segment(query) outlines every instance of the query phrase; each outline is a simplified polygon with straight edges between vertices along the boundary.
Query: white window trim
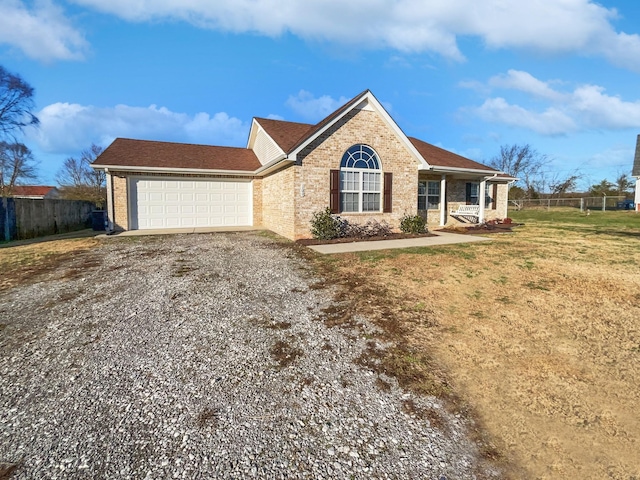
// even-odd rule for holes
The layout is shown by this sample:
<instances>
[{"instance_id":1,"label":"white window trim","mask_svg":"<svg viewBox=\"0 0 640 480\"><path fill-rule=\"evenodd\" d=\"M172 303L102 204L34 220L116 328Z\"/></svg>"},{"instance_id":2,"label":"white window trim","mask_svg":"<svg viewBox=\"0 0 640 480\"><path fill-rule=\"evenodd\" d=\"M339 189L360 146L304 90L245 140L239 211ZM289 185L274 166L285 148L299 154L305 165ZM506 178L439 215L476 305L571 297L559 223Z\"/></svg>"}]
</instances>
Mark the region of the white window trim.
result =
<instances>
[{"instance_id":1,"label":"white window trim","mask_svg":"<svg viewBox=\"0 0 640 480\"><path fill-rule=\"evenodd\" d=\"M495 199L492 199L490 195L490 188L491 183L487 182L485 188L485 208L490 208ZM477 198L477 203L470 203L473 205L480 205L479 199L481 190L480 185L481 182L468 182L477 186L477 195L474 196ZM473 198L470 194L470 199Z\"/></svg>"},{"instance_id":2,"label":"white window trim","mask_svg":"<svg viewBox=\"0 0 640 480\"><path fill-rule=\"evenodd\" d=\"M340 209L341 213L349 214L366 213L381 213L383 210L383 172L380 158L376 151L370 145L362 144L355 144L348 148L343 155L340 164ZM375 157L378 169L368 168L343 167L344 156L354 147L365 147L372 152ZM349 172L357 174L357 190L351 190L343 189L342 172ZM343 210L343 194L357 194L358 202L357 211L349 211ZM378 196L378 209L374 210L363 210L364 194L374 194ZM378 190L364 190L364 173L376 174L377 178Z\"/></svg>"},{"instance_id":3,"label":"white window trim","mask_svg":"<svg viewBox=\"0 0 640 480\"><path fill-rule=\"evenodd\" d=\"M348 167L344 167L340 169L340 207L341 213L349 214L354 213L378 213L382 212L382 169L361 169ZM343 204L342 197L343 193L354 193L358 194L358 211L347 211L342 209ZM342 172L352 172L358 174L357 183L359 190L352 190L342 189ZM379 195L379 208L376 210L363 210L364 194L368 193ZM379 175L378 180L379 190L364 190L364 173L373 173Z\"/></svg>"},{"instance_id":4,"label":"white window trim","mask_svg":"<svg viewBox=\"0 0 640 480\"><path fill-rule=\"evenodd\" d=\"M441 182L438 180L419 180L423 183L426 183L425 188L425 194L418 193L418 197L425 197L425 204L426 210L439 210L441 205ZM429 195L429 184L436 184L438 189L438 195L433 194ZM429 202L429 197L438 197L438 203L433 203ZM430 205L435 205L431 207Z\"/></svg>"}]
</instances>

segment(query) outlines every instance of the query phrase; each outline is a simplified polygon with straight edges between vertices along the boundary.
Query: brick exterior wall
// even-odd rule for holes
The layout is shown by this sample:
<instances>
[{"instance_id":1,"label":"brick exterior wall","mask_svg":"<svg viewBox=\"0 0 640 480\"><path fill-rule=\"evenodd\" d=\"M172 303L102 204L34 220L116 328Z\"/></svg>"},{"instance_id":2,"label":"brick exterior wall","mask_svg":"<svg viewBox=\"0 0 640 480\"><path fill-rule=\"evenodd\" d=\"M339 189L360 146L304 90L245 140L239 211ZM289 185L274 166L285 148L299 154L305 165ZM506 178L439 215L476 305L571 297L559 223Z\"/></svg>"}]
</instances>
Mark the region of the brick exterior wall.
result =
<instances>
[{"instance_id":1,"label":"brick exterior wall","mask_svg":"<svg viewBox=\"0 0 640 480\"><path fill-rule=\"evenodd\" d=\"M114 209L114 218L112 221L115 230L129 230L128 205L128 194L127 187L128 183L126 177L119 177L114 175L112 178Z\"/></svg>"},{"instance_id":2,"label":"brick exterior wall","mask_svg":"<svg viewBox=\"0 0 640 480\"><path fill-rule=\"evenodd\" d=\"M508 183L498 183L497 190L497 198L494 200L497 202L495 210L492 210L494 216L488 219L496 218L494 219L503 219L508 217Z\"/></svg>"},{"instance_id":3,"label":"brick exterior wall","mask_svg":"<svg viewBox=\"0 0 640 480\"><path fill-rule=\"evenodd\" d=\"M297 167L292 165L271 175L266 176L262 180L262 225L267 228L285 237L292 239L296 238L294 221L296 185L295 180Z\"/></svg>"},{"instance_id":4,"label":"brick exterior wall","mask_svg":"<svg viewBox=\"0 0 640 480\"><path fill-rule=\"evenodd\" d=\"M263 206L262 183L262 179L254 179L252 183L253 205L252 204L253 212L253 226L258 227L263 226L263 220L262 216Z\"/></svg>"},{"instance_id":5,"label":"brick exterior wall","mask_svg":"<svg viewBox=\"0 0 640 480\"><path fill-rule=\"evenodd\" d=\"M295 198L294 239L310 237L310 223L313 213L324 209L329 206L330 181L330 169L339 169L343 154L351 146L362 143L371 146L378 154L383 172L393 172L392 213L372 213L341 214L342 217L357 223L365 223L368 219L383 220L389 223L392 227L397 228L401 217L406 214L414 215L417 211L416 197L418 176L417 161L393 131L375 111L355 110L327 131L299 154L297 164L294 168L295 176L292 194ZM272 228L270 224L265 221L265 227Z\"/></svg>"}]
</instances>

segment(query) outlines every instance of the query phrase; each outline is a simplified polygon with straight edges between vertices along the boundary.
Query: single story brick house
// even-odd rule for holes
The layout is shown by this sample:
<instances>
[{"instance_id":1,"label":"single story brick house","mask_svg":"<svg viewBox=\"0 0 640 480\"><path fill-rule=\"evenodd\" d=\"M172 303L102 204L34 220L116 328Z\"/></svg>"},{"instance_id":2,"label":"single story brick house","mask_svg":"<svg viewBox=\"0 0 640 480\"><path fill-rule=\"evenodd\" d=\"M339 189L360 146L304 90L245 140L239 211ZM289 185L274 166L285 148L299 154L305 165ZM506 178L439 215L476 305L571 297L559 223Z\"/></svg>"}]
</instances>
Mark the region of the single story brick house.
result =
<instances>
[{"instance_id":1,"label":"single story brick house","mask_svg":"<svg viewBox=\"0 0 640 480\"><path fill-rule=\"evenodd\" d=\"M362 224L369 219L382 220L397 228L403 215L423 214L431 226L453 224L461 218L450 214L461 205L477 205L477 221L507 217L508 184L515 179L497 170L411 137L407 137L371 92L366 90L315 125L262 118L253 119L246 148L185 144L117 138L91 165L107 173L108 218L114 230L224 226L261 226L291 239L309 238L311 215L328 207L350 221Z\"/></svg>"}]
</instances>

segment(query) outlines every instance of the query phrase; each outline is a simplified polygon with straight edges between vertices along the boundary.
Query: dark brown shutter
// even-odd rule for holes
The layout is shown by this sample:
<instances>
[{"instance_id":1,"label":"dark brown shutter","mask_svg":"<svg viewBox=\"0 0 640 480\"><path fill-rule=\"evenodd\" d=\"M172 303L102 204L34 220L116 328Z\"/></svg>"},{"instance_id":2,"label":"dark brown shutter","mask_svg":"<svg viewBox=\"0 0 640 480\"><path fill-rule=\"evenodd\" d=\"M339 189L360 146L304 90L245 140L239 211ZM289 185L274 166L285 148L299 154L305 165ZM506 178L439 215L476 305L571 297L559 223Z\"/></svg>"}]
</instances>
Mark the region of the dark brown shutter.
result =
<instances>
[{"instance_id":1,"label":"dark brown shutter","mask_svg":"<svg viewBox=\"0 0 640 480\"><path fill-rule=\"evenodd\" d=\"M495 182L492 186L492 209L495 210L497 209L497 188L498 186Z\"/></svg>"},{"instance_id":2,"label":"dark brown shutter","mask_svg":"<svg viewBox=\"0 0 640 480\"><path fill-rule=\"evenodd\" d=\"M330 203L329 205L331 212L335 214L340 213L340 170L330 170Z\"/></svg>"},{"instance_id":3,"label":"dark brown shutter","mask_svg":"<svg viewBox=\"0 0 640 480\"><path fill-rule=\"evenodd\" d=\"M383 213L392 213L392 178L393 174L390 172L384 172L384 180L383 203Z\"/></svg>"},{"instance_id":4,"label":"dark brown shutter","mask_svg":"<svg viewBox=\"0 0 640 480\"><path fill-rule=\"evenodd\" d=\"M471 192L472 184L470 183L466 183L466 203L467 205L471 204Z\"/></svg>"}]
</instances>

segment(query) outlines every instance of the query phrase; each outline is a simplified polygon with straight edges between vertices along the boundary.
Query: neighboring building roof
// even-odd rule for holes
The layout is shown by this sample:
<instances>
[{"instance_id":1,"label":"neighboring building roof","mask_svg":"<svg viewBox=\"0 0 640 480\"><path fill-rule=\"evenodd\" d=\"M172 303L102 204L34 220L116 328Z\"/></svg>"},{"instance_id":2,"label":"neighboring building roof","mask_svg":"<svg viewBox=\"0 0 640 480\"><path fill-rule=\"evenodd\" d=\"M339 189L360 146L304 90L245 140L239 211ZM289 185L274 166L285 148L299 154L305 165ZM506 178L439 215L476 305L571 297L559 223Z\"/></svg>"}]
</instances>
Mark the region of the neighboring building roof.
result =
<instances>
[{"instance_id":1,"label":"neighboring building roof","mask_svg":"<svg viewBox=\"0 0 640 480\"><path fill-rule=\"evenodd\" d=\"M498 173L499 171L478 162L466 158L446 150L427 143L413 137L408 137L411 142L416 148L429 165L436 167L455 168L481 170L486 170L492 173Z\"/></svg>"},{"instance_id":2,"label":"neighboring building roof","mask_svg":"<svg viewBox=\"0 0 640 480\"><path fill-rule=\"evenodd\" d=\"M94 166L115 168L119 167L213 170L244 171L252 172L258 169L261 165L253 151L245 148L201 145L117 138L94 162Z\"/></svg>"},{"instance_id":3,"label":"neighboring building roof","mask_svg":"<svg viewBox=\"0 0 640 480\"><path fill-rule=\"evenodd\" d=\"M633 168L632 172L632 176L636 177L640 177L640 135L638 135L634 160Z\"/></svg>"},{"instance_id":4,"label":"neighboring building roof","mask_svg":"<svg viewBox=\"0 0 640 480\"><path fill-rule=\"evenodd\" d=\"M256 117L255 120L262 126L264 130L278 145L285 153L289 153L301 138L307 138L314 127L314 125L303 123L290 122L281 120L268 119Z\"/></svg>"},{"instance_id":5,"label":"neighboring building roof","mask_svg":"<svg viewBox=\"0 0 640 480\"><path fill-rule=\"evenodd\" d=\"M16 197L24 196L35 197L43 197L53 190L56 190L56 187L52 186L26 185L22 186L14 186L12 189L12 195Z\"/></svg>"}]
</instances>

